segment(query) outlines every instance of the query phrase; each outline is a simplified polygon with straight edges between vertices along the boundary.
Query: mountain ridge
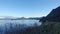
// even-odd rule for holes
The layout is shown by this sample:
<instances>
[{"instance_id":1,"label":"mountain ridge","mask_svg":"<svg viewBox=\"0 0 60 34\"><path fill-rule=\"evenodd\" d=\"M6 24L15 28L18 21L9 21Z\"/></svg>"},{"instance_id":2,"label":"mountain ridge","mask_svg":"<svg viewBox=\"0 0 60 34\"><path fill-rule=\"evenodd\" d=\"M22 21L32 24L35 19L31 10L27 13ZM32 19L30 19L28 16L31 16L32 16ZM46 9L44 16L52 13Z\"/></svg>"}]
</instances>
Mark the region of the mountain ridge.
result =
<instances>
[{"instance_id":1,"label":"mountain ridge","mask_svg":"<svg viewBox=\"0 0 60 34\"><path fill-rule=\"evenodd\" d=\"M40 21L45 21L43 22L48 21L54 21L58 22L56 21L60 22L60 6L56 8L51 11L47 16L42 18Z\"/></svg>"}]
</instances>

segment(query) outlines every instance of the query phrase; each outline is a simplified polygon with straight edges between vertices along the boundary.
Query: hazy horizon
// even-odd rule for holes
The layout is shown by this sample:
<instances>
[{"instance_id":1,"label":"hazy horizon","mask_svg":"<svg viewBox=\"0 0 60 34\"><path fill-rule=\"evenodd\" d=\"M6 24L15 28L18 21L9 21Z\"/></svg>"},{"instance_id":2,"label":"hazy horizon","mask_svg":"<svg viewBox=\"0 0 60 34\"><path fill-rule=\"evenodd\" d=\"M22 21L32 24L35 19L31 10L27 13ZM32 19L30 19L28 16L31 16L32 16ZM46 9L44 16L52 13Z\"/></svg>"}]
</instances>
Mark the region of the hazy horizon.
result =
<instances>
[{"instance_id":1,"label":"hazy horizon","mask_svg":"<svg viewBox=\"0 0 60 34\"><path fill-rule=\"evenodd\" d=\"M40 17L45 16L49 14L51 10L59 6L60 6L60 0L0 0L0 16L7 16L20 17Z\"/></svg>"}]
</instances>

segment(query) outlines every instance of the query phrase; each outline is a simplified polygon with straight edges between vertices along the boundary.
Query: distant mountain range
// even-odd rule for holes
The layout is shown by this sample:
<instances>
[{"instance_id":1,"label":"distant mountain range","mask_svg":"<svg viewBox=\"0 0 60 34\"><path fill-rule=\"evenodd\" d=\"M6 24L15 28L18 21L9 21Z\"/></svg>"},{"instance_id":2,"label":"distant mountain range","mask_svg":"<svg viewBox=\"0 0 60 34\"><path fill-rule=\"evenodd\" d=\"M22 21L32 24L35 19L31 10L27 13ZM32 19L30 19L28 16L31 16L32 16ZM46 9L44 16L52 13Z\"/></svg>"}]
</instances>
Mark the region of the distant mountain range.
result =
<instances>
[{"instance_id":1,"label":"distant mountain range","mask_svg":"<svg viewBox=\"0 0 60 34\"><path fill-rule=\"evenodd\" d=\"M23 17L16 17L6 16L2 16L4 17L0 17L0 20L24 20L22 19L26 20L30 20L28 19L33 20L40 20L40 17L31 17L27 18Z\"/></svg>"}]
</instances>

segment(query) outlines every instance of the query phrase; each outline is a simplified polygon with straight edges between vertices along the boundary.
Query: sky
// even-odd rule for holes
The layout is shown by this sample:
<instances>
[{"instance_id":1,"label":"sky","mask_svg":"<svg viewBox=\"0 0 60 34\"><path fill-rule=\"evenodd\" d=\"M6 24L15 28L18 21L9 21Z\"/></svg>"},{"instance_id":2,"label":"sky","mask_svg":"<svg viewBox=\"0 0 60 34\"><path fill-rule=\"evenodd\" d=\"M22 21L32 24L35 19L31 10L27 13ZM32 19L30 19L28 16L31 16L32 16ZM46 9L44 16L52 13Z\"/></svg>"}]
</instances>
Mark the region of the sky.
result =
<instances>
[{"instance_id":1,"label":"sky","mask_svg":"<svg viewBox=\"0 0 60 34\"><path fill-rule=\"evenodd\" d=\"M38 17L47 16L52 10L53 9L59 6L60 6L60 0L0 0L0 16L7 16L20 17Z\"/></svg>"}]
</instances>

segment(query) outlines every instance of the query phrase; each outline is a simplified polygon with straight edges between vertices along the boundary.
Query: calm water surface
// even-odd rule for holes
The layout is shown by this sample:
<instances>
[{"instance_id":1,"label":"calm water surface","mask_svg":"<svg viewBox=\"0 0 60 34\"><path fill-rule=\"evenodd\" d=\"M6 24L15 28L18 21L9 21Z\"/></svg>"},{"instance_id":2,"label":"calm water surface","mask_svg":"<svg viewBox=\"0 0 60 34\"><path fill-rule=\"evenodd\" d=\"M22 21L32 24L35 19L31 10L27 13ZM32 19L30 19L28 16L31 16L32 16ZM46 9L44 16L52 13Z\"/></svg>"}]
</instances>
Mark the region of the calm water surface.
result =
<instances>
[{"instance_id":1,"label":"calm water surface","mask_svg":"<svg viewBox=\"0 0 60 34\"><path fill-rule=\"evenodd\" d=\"M0 20L0 25L9 24L7 23L19 24L25 24L29 26L34 25L36 22L37 25L41 25L42 24L38 21L40 20Z\"/></svg>"}]
</instances>

